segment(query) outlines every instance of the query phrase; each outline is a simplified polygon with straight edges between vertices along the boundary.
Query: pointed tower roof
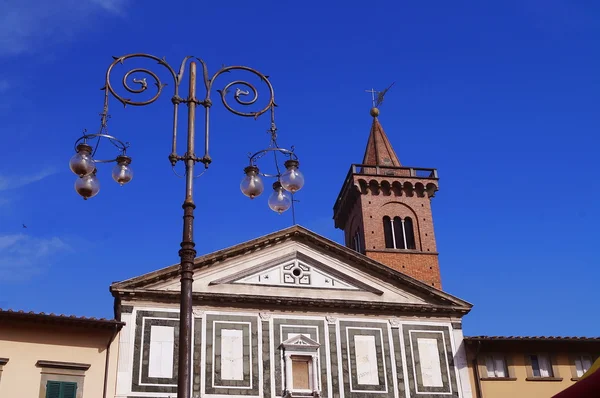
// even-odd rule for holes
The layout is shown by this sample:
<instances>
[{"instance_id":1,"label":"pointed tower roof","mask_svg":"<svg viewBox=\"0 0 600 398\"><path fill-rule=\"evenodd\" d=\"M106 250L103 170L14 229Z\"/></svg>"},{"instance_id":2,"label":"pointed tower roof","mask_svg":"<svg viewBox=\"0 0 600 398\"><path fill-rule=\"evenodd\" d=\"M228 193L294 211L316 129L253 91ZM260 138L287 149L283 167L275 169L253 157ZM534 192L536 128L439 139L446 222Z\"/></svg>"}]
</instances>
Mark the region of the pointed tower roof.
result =
<instances>
[{"instance_id":1,"label":"pointed tower roof","mask_svg":"<svg viewBox=\"0 0 600 398\"><path fill-rule=\"evenodd\" d=\"M373 121L370 132L362 164L378 166L390 166L401 167L401 164L378 119L379 109L375 107L372 107L370 113L373 118Z\"/></svg>"}]
</instances>

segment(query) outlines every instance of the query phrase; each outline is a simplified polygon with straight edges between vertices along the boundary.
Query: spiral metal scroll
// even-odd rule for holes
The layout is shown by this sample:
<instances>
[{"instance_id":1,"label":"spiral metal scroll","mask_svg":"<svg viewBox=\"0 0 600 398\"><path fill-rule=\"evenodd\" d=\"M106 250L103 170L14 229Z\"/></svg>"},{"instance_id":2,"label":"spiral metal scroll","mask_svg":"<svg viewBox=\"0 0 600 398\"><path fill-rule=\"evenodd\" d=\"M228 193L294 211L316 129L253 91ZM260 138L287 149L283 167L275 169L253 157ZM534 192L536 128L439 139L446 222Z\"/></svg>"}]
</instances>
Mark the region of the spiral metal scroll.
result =
<instances>
[{"instance_id":1,"label":"spiral metal scroll","mask_svg":"<svg viewBox=\"0 0 600 398\"><path fill-rule=\"evenodd\" d=\"M151 104L159 98L166 84L162 82L156 73L146 68L135 68L128 71L122 78L122 86L127 92L135 95L145 92L152 85L156 87L156 92L150 99L143 101L136 101L117 93L111 81L111 74L116 66L131 58L142 58L154 60L160 65L166 68L173 80L175 91L173 99L182 102L187 102L179 97L179 89L186 67L187 61L194 57L188 56L183 59L178 73L162 58L142 53L136 53L114 58L114 62L108 67L106 74L106 81L104 89L111 93L114 97L124 105L142 106ZM259 98L257 88L250 82L243 80L236 80L229 83L222 89L217 90L226 109L235 114L240 116L256 118L266 112L274 105L274 90L267 76L250 67L242 66L231 66L223 67L210 78L205 61L196 57L202 66L204 83L206 90L205 98L197 103L206 107L211 107L211 92L215 81L220 75L234 71L247 71L258 77L268 87L268 100L265 106L258 111L248 112L235 109L228 101L227 95L233 92L233 101L242 106L250 106L256 104ZM247 96L251 97L246 100Z\"/></svg>"},{"instance_id":2,"label":"spiral metal scroll","mask_svg":"<svg viewBox=\"0 0 600 398\"><path fill-rule=\"evenodd\" d=\"M256 118L266 112L274 106L276 106L274 100L274 90L268 79L268 77L254 69L244 66L234 66L224 67L216 73L211 79L207 79L206 69L204 62L200 60L204 68L205 74L205 82L207 86L207 100L210 100L210 89L212 84L219 75L233 71L238 70L248 71L257 76L265 83L269 91L269 96L267 104L260 111L254 112L241 112L234 109L227 101L226 95L230 92L232 87L236 86L243 86L249 90L244 90L239 87L237 87L233 96L235 101L242 106L249 106L255 104L258 99L258 91L251 83L241 80L236 80L229 83L221 90L216 90L220 94L223 105L231 112L237 115L247 117L252 117ZM239 97L251 95L251 100L243 100Z\"/></svg>"},{"instance_id":3,"label":"spiral metal scroll","mask_svg":"<svg viewBox=\"0 0 600 398\"><path fill-rule=\"evenodd\" d=\"M152 55L140 53L136 53L118 57L112 57L116 60L108 67L106 74L106 85L104 89L108 90L112 95L124 105L142 106L150 104L156 101L160 96L165 85L155 73L145 68L136 68L132 69L125 74L122 79L122 84L126 91L133 94L139 94L145 92L148 88L147 77L151 78L157 89L156 94L146 101L135 101L130 98L125 98L117 93L111 83L111 74L115 66L119 64L123 64L125 60L132 58L145 58L155 60L160 65L164 66L169 72L173 79L174 84L176 88L176 93L180 81L179 77L174 70L165 60ZM143 74L147 76L139 79L132 77L135 74ZM132 87L128 80L131 77L131 83L140 85L136 88Z\"/></svg>"}]
</instances>

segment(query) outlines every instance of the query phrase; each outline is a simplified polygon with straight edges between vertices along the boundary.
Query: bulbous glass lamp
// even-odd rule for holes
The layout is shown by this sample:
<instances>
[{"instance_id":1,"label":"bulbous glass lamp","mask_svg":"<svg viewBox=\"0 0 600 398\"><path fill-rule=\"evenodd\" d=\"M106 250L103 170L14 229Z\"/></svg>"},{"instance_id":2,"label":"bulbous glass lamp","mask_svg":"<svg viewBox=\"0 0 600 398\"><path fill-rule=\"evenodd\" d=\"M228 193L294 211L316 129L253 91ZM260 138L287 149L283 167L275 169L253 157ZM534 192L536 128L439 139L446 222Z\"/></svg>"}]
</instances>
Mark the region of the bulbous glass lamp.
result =
<instances>
[{"instance_id":1,"label":"bulbous glass lamp","mask_svg":"<svg viewBox=\"0 0 600 398\"><path fill-rule=\"evenodd\" d=\"M112 177L114 181L118 183L122 186L127 183L131 181L133 177L133 172L130 166L132 160L129 156L121 155L116 158L117 163L114 167L112 171Z\"/></svg>"},{"instance_id":2,"label":"bulbous glass lamp","mask_svg":"<svg viewBox=\"0 0 600 398\"><path fill-rule=\"evenodd\" d=\"M100 184L96 176L94 171L92 174L78 178L75 183L75 188L76 192L86 200L97 195L100 189Z\"/></svg>"},{"instance_id":3,"label":"bulbous glass lamp","mask_svg":"<svg viewBox=\"0 0 600 398\"><path fill-rule=\"evenodd\" d=\"M259 171L258 167L252 165L245 168L244 171L246 175L243 179L240 184L240 188L243 194L251 199L253 199L258 196L261 195L264 190L264 185L262 179L258 173Z\"/></svg>"},{"instance_id":4,"label":"bulbous glass lamp","mask_svg":"<svg viewBox=\"0 0 600 398\"><path fill-rule=\"evenodd\" d=\"M288 192L284 190L281 183L278 181L273 184L273 191L268 200L268 204L271 209L279 214L280 214L289 209L292 203L292 200Z\"/></svg>"},{"instance_id":5,"label":"bulbous glass lamp","mask_svg":"<svg viewBox=\"0 0 600 398\"><path fill-rule=\"evenodd\" d=\"M297 160L289 159L284 164L287 170L281 175L280 180L281 184L285 190L294 193L298 191L303 187L304 183L304 177L302 173L298 170L299 163Z\"/></svg>"},{"instance_id":6,"label":"bulbous glass lamp","mask_svg":"<svg viewBox=\"0 0 600 398\"><path fill-rule=\"evenodd\" d=\"M92 151L92 147L84 143L82 143L76 146L77 153L70 159L69 166L72 172L77 175L81 177L87 176L91 174L95 169L95 163L91 155Z\"/></svg>"}]
</instances>

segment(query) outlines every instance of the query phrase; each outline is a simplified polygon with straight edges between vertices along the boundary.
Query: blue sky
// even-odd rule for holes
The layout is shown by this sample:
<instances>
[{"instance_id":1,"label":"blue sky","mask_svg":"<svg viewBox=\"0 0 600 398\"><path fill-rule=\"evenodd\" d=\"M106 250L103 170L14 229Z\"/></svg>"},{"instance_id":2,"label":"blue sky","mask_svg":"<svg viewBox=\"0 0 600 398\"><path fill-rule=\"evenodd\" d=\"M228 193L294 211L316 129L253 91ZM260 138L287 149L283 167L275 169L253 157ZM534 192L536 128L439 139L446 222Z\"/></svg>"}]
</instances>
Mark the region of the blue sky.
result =
<instances>
[{"instance_id":1,"label":"blue sky","mask_svg":"<svg viewBox=\"0 0 600 398\"><path fill-rule=\"evenodd\" d=\"M112 99L109 132L130 143L135 178L128 186L120 187L110 179L110 165L100 169L101 189L99 196L84 202L73 190L74 178L67 165L82 129L98 129L104 74L114 55L144 51L165 58L176 67L186 54L203 58L213 73L222 65L245 64L266 73L275 87L280 145L296 147L307 182L297 199L297 223L341 243L342 232L333 228L332 207L350 164L361 162L371 122L369 88L382 89L395 82L382 107L380 120L404 165L437 168L442 181L432 204L444 289L476 305L465 321L466 335L596 335L600 322L595 316L598 284L597 226L600 221L597 154L600 113L599 2L577 0L512 0L499 2L445 1L421 2L391 1L215 2L183 1L165 8L163 2L146 0L10 0L0 3L0 297L0 307L80 315L112 317L109 284L178 262L184 182L171 172L169 162L171 117L170 92L150 107L125 109ZM228 114L216 100L211 115L212 166L196 183L197 214L195 238L200 255L292 225L290 213L279 216L268 210L266 194L251 202L238 191L248 153L268 146L268 118L246 119Z\"/></svg>"}]
</instances>

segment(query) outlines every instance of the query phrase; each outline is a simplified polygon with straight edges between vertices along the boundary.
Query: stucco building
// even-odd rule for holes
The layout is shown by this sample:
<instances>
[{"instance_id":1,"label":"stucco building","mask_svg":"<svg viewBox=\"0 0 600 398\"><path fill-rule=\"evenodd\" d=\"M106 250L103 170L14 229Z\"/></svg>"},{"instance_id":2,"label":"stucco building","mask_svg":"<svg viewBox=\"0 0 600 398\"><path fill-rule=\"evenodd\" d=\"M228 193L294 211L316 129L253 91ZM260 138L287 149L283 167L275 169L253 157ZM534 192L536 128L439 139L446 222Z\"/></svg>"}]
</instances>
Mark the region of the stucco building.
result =
<instances>
[{"instance_id":1,"label":"stucco building","mask_svg":"<svg viewBox=\"0 0 600 398\"><path fill-rule=\"evenodd\" d=\"M49 314L0 310L0 397L57 398L105 398L114 396L118 342L116 338L123 324L113 320L98 319Z\"/></svg>"},{"instance_id":2,"label":"stucco building","mask_svg":"<svg viewBox=\"0 0 600 398\"><path fill-rule=\"evenodd\" d=\"M570 337L553 337L478 336L465 338L465 343L474 398L529 397L551 397L566 389L578 381L591 367L600 355L600 338Z\"/></svg>"}]
</instances>

